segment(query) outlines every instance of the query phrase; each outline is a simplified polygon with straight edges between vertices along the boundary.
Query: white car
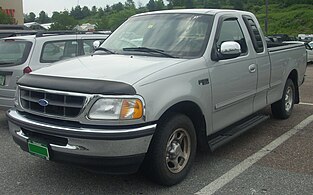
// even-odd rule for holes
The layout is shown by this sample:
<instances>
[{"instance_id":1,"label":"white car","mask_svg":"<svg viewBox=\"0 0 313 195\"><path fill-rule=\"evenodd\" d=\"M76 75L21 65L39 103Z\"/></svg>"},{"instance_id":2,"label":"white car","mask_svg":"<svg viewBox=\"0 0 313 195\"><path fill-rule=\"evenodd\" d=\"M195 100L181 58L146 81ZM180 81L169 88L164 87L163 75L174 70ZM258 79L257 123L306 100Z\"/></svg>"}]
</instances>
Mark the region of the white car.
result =
<instances>
[{"instance_id":1,"label":"white car","mask_svg":"<svg viewBox=\"0 0 313 195\"><path fill-rule=\"evenodd\" d=\"M304 44L307 52L307 63L313 62L313 41L309 43L302 41L286 41L282 43L300 43Z\"/></svg>"},{"instance_id":2,"label":"white car","mask_svg":"<svg viewBox=\"0 0 313 195\"><path fill-rule=\"evenodd\" d=\"M57 61L83 55L88 55L94 52L93 42L97 41L102 43L109 35L108 33L90 33L80 34L73 32L72 33L66 32L40 32L34 35L11 37L0 39L0 108L7 108L12 107L16 88L16 82L23 74L28 73L41 68L46 67Z\"/></svg>"}]
</instances>

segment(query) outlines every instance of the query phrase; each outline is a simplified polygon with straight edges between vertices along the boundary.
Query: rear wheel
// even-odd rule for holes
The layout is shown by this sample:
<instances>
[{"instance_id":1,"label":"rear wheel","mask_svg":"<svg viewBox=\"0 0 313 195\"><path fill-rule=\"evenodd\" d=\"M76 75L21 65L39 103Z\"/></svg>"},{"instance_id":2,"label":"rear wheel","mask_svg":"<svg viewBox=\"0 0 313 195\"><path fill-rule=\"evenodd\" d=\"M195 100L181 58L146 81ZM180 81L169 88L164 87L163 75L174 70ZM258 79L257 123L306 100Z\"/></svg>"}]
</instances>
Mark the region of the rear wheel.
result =
<instances>
[{"instance_id":1,"label":"rear wheel","mask_svg":"<svg viewBox=\"0 0 313 195\"><path fill-rule=\"evenodd\" d=\"M290 79L288 79L285 85L282 99L276 102L271 105L271 109L274 117L280 119L285 119L289 118L292 112L294 104L295 98L295 87L293 81Z\"/></svg>"},{"instance_id":2,"label":"rear wheel","mask_svg":"<svg viewBox=\"0 0 313 195\"><path fill-rule=\"evenodd\" d=\"M181 114L173 114L159 124L156 132L154 136L147 155L147 160L145 166L147 169L148 176L159 184L166 185L170 186L178 183L184 179L188 173L190 169L196 153L196 135L195 130L193 124L190 119L186 116Z\"/></svg>"}]
</instances>

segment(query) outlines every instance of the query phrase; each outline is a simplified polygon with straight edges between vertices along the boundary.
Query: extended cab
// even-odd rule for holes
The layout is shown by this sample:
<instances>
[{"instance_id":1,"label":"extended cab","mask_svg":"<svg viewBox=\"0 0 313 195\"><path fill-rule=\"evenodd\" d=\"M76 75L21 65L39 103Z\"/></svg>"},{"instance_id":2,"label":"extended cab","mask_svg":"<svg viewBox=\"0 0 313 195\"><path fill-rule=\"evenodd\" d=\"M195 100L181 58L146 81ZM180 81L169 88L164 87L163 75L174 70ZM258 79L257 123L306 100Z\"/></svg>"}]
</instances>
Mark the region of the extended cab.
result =
<instances>
[{"instance_id":1,"label":"extended cab","mask_svg":"<svg viewBox=\"0 0 313 195\"><path fill-rule=\"evenodd\" d=\"M291 44L268 48L262 31L254 15L248 12L229 10L193 9L195 10L172 10L139 14L130 18L109 37L92 56L81 57L59 63L23 76L18 82L18 88L15 101L15 107L7 112L10 131L16 143L24 150L46 159L96 168L102 167L102 171L110 173L134 173L142 164L146 174L159 183L166 185L172 185L181 181L187 174L190 169L197 150L213 150L269 117L257 113L263 108L271 104L274 118L286 119L291 115L294 104L299 103L299 86L303 83L306 66L306 52L303 44Z\"/></svg>"}]
</instances>

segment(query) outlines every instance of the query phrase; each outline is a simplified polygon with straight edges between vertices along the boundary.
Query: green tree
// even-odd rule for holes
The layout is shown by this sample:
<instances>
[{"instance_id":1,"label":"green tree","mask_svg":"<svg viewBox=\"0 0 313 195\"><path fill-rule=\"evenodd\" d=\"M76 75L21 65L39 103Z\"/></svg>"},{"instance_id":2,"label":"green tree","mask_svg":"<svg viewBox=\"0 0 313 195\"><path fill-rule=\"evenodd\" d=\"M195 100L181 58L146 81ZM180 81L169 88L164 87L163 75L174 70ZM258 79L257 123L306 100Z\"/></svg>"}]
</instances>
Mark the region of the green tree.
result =
<instances>
[{"instance_id":1,"label":"green tree","mask_svg":"<svg viewBox=\"0 0 313 195\"><path fill-rule=\"evenodd\" d=\"M79 5L74 8L72 8L70 14L74 19L79 20L80 20L84 18L81 7Z\"/></svg>"},{"instance_id":2,"label":"green tree","mask_svg":"<svg viewBox=\"0 0 313 195\"><path fill-rule=\"evenodd\" d=\"M104 10L105 15L109 15L112 11L112 7L111 7L108 5L106 5L106 8Z\"/></svg>"},{"instance_id":3,"label":"green tree","mask_svg":"<svg viewBox=\"0 0 313 195\"><path fill-rule=\"evenodd\" d=\"M185 6L185 1L183 0L172 0L172 3L174 7L180 7Z\"/></svg>"},{"instance_id":4,"label":"green tree","mask_svg":"<svg viewBox=\"0 0 313 195\"><path fill-rule=\"evenodd\" d=\"M88 7L86 6L85 5L82 9L82 14L84 19L85 18L91 15L91 13Z\"/></svg>"},{"instance_id":5,"label":"green tree","mask_svg":"<svg viewBox=\"0 0 313 195\"><path fill-rule=\"evenodd\" d=\"M185 7L189 9L194 7L193 4L193 0L185 0Z\"/></svg>"},{"instance_id":6,"label":"green tree","mask_svg":"<svg viewBox=\"0 0 313 195\"><path fill-rule=\"evenodd\" d=\"M14 24L14 19L10 16L7 15L0 10L0 24Z\"/></svg>"},{"instance_id":7,"label":"green tree","mask_svg":"<svg viewBox=\"0 0 313 195\"><path fill-rule=\"evenodd\" d=\"M98 14L100 18L101 17L105 15L105 13L103 9L103 8L100 7L98 10Z\"/></svg>"},{"instance_id":8,"label":"green tree","mask_svg":"<svg viewBox=\"0 0 313 195\"><path fill-rule=\"evenodd\" d=\"M114 12L119 12L123 10L124 10L124 5L120 2L116 4L114 4L111 6L111 10Z\"/></svg>"},{"instance_id":9,"label":"green tree","mask_svg":"<svg viewBox=\"0 0 313 195\"><path fill-rule=\"evenodd\" d=\"M135 9L135 4L133 0L126 0L125 4L125 8L128 8Z\"/></svg>"},{"instance_id":10,"label":"green tree","mask_svg":"<svg viewBox=\"0 0 313 195\"><path fill-rule=\"evenodd\" d=\"M52 24L50 29L48 30L71 30L79 23L74 19L75 18L68 13L70 12L65 11L63 12L53 12L52 20L53 24Z\"/></svg>"},{"instance_id":11,"label":"green tree","mask_svg":"<svg viewBox=\"0 0 313 195\"><path fill-rule=\"evenodd\" d=\"M91 10L91 15L94 16L96 15L98 11L96 6L93 6ZM103 11L103 10L102 9L102 11Z\"/></svg>"},{"instance_id":12,"label":"green tree","mask_svg":"<svg viewBox=\"0 0 313 195\"><path fill-rule=\"evenodd\" d=\"M110 29L109 25L109 21L108 17L102 17L98 23L96 25L96 30L106 30Z\"/></svg>"},{"instance_id":13,"label":"green tree","mask_svg":"<svg viewBox=\"0 0 313 195\"><path fill-rule=\"evenodd\" d=\"M149 0L149 1L146 6L149 11L156 11L157 9L157 8L156 4L154 0Z\"/></svg>"},{"instance_id":14,"label":"green tree","mask_svg":"<svg viewBox=\"0 0 313 195\"><path fill-rule=\"evenodd\" d=\"M29 12L31 13L25 15L24 18L24 22L26 23L30 22L34 22L36 18L36 16L33 12Z\"/></svg>"},{"instance_id":15,"label":"green tree","mask_svg":"<svg viewBox=\"0 0 313 195\"><path fill-rule=\"evenodd\" d=\"M174 0L166 0L168 1L167 8L168 9L173 9L174 6L173 1Z\"/></svg>"},{"instance_id":16,"label":"green tree","mask_svg":"<svg viewBox=\"0 0 313 195\"><path fill-rule=\"evenodd\" d=\"M150 0L147 4L146 6L149 11L152 11L161 10L165 9L165 5L163 0Z\"/></svg>"},{"instance_id":17,"label":"green tree","mask_svg":"<svg viewBox=\"0 0 313 195\"><path fill-rule=\"evenodd\" d=\"M157 10L161 10L165 9L165 5L163 0L155 0L156 8Z\"/></svg>"},{"instance_id":18,"label":"green tree","mask_svg":"<svg viewBox=\"0 0 313 195\"><path fill-rule=\"evenodd\" d=\"M39 17L37 18L36 19L37 22L41 24L47 23L52 21L51 20L48 16L44 11L42 11L39 13Z\"/></svg>"},{"instance_id":19,"label":"green tree","mask_svg":"<svg viewBox=\"0 0 313 195\"><path fill-rule=\"evenodd\" d=\"M243 10L244 8L244 2L241 0L232 0L231 3L233 5L234 9L239 10Z\"/></svg>"},{"instance_id":20,"label":"green tree","mask_svg":"<svg viewBox=\"0 0 313 195\"><path fill-rule=\"evenodd\" d=\"M205 8L209 8L213 9L211 8L216 9L221 8L220 1L218 0L208 0L210 1L206 0L205 0L204 5Z\"/></svg>"},{"instance_id":21,"label":"green tree","mask_svg":"<svg viewBox=\"0 0 313 195\"><path fill-rule=\"evenodd\" d=\"M134 9L127 9L114 13L112 13L109 17L109 24L108 22L111 31L113 31L118 27L131 16L135 14L136 14L136 10Z\"/></svg>"}]
</instances>

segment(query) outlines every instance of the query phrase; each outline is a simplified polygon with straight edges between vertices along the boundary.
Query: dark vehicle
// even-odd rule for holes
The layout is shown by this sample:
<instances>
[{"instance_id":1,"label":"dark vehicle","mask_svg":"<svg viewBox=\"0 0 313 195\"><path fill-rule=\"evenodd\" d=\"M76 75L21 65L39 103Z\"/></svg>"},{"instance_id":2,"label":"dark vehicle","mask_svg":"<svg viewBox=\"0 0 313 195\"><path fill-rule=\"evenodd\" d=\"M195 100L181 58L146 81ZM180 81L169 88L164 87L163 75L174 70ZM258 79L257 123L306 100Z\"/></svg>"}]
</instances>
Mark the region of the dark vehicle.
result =
<instances>
[{"instance_id":1,"label":"dark vehicle","mask_svg":"<svg viewBox=\"0 0 313 195\"><path fill-rule=\"evenodd\" d=\"M278 38L276 39L278 39L282 41L292 41L295 39L286 34L275 34L271 36Z\"/></svg>"}]
</instances>

